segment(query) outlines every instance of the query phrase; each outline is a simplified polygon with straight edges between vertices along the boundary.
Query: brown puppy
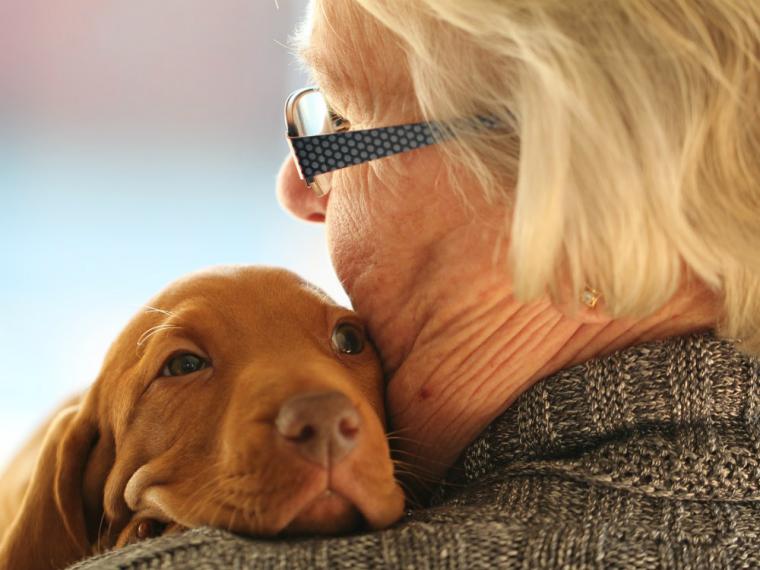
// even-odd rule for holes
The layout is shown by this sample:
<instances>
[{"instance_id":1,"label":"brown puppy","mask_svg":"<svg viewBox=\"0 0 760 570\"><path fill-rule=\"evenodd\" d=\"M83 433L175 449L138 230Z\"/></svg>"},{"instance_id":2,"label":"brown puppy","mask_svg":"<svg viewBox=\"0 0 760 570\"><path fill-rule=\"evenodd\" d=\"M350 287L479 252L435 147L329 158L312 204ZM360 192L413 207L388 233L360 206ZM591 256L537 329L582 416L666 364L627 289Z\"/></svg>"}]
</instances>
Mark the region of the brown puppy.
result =
<instances>
[{"instance_id":1,"label":"brown puppy","mask_svg":"<svg viewBox=\"0 0 760 570\"><path fill-rule=\"evenodd\" d=\"M47 431L35 469L19 511L0 544L0 568L60 568L98 551L168 530L210 525L250 535L274 536L283 533L339 533L355 529L363 522L374 530L394 523L403 512L403 494L395 480L384 428L382 375L378 359L355 316L288 271L251 267L228 267L204 271L173 283L130 322L108 352L100 376L78 404L61 411Z\"/></svg>"}]
</instances>

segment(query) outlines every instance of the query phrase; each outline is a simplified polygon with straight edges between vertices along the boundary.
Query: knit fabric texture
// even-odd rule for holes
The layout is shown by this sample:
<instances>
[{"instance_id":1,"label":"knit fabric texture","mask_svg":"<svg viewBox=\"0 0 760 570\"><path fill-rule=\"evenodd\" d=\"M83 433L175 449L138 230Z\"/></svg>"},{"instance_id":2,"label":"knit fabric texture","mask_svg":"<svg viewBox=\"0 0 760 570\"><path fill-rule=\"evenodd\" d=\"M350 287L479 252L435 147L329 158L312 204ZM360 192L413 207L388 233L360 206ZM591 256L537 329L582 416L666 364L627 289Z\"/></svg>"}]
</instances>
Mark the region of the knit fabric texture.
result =
<instances>
[{"instance_id":1,"label":"knit fabric texture","mask_svg":"<svg viewBox=\"0 0 760 570\"><path fill-rule=\"evenodd\" d=\"M730 343L707 333L639 345L559 372L530 388L468 447L446 481L437 489L431 507L414 511L392 529L348 537L270 541L244 538L216 529L203 528L145 542L99 556L74 566L77 570L110 569L182 569L441 568L462 569L491 568L760 568L760 361L742 354Z\"/></svg>"}]
</instances>

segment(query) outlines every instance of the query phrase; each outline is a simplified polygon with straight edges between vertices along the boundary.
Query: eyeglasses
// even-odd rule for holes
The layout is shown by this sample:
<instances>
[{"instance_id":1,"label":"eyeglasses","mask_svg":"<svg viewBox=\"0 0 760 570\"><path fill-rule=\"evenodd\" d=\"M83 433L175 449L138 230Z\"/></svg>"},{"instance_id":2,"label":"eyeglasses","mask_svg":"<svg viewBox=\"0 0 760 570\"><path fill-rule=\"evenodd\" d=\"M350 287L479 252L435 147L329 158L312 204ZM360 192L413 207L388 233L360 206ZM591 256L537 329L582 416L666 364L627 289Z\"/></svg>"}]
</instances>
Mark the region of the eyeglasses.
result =
<instances>
[{"instance_id":1,"label":"eyeglasses","mask_svg":"<svg viewBox=\"0 0 760 570\"><path fill-rule=\"evenodd\" d=\"M310 87L295 91L288 98L285 105L285 114L288 142L300 177L319 197L329 193L329 186L322 180L316 181L317 176L354 165L413 150L440 142L448 137L448 130L441 123L425 122L351 131L349 122L332 111L317 88Z\"/></svg>"}]
</instances>

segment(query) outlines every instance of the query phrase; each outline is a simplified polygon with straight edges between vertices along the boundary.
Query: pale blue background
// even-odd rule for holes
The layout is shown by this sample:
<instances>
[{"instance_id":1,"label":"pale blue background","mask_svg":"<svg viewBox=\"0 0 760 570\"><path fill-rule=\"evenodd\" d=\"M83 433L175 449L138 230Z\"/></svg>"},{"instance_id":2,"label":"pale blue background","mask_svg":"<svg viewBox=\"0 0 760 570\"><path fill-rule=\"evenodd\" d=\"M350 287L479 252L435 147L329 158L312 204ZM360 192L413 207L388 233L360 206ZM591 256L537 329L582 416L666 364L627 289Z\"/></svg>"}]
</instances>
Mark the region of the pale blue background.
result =
<instances>
[{"instance_id":1,"label":"pale blue background","mask_svg":"<svg viewBox=\"0 0 760 570\"><path fill-rule=\"evenodd\" d=\"M0 79L23 92L26 98L0 100L0 424L0 465L42 418L66 396L87 386L95 377L108 345L139 306L175 277L203 267L223 263L258 263L289 267L322 286L342 302L347 302L330 266L321 226L299 222L280 210L274 194L275 174L286 152L280 106L288 92L306 80L282 44L303 12L305 1L280 2L279 8L263 0L232 2L214 12L216 3L185 0L186 9L204 11L182 28L182 40L172 52L171 27L154 40L142 38L138 57L130 47L144 28L139 10L158 19L162 4L122 0L113 18L122 21L126 10L135 13L128 30L112 41L113 60L103 54L109 80L122 84L99 95L105 74L87 67L88 58L74 61L59 49L29 56L39 68L28 77L0 69ZM226 43L217 61L183 61L186 44L201 52L216 50L223 35ZM176 80L169 64L153 70L157 51L169 62L183 62L184 81ZM51 69L70 69L62 85L41 63L52 57ZM96 32L77 27L80 49ZM208 85L207 95L182 87L188 84ZM93 5L78 0L78 8L86 15ZM66 91L67 97L57 97L56 90ZM154 41L152 53L144 42ZM146 89L152 96L139 100Z\"/></svg>"}]
</instances>

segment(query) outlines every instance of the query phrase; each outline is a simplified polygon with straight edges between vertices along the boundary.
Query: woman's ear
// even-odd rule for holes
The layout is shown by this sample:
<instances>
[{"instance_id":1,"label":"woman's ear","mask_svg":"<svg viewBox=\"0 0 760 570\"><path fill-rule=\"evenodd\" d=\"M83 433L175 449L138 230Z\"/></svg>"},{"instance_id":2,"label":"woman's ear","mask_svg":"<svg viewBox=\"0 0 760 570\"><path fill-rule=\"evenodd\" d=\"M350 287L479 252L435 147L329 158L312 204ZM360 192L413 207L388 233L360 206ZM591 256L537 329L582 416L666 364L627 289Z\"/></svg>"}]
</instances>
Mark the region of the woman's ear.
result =
<instances>
[{"instance_id":1,"label":"woman's ear","mask_svg":"<svg viewBox=\"0 0 760 570\"><path fill-rule=\"evenodd\" d=\"M96 416L92 413L91 398L87 397L82 404L62 410L51 425L42 446L36 467L19 512L0 544L0 569L22 568L51 569L64 568L92 553L102 516L102 488L113 459L113 446L101 436Z\"/></svg>"}]
</instances>

